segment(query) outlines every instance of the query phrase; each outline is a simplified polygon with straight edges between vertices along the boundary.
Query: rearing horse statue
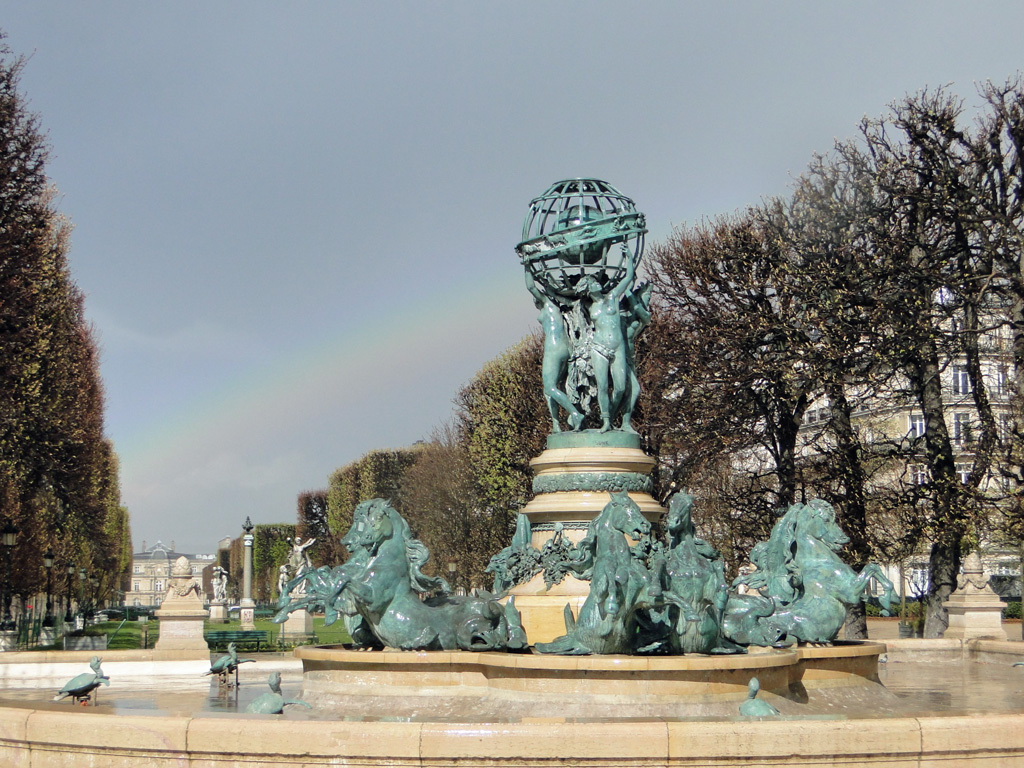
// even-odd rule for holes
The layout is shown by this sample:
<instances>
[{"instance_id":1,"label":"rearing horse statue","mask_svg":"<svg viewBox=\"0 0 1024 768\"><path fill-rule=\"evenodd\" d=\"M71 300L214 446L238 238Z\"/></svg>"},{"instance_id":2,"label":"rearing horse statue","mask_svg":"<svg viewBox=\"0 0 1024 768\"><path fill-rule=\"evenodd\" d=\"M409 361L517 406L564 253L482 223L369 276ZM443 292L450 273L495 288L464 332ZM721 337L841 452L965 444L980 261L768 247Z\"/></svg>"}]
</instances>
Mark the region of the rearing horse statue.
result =
<instances>
[{"instance_id":1,"label":"rearing horse statue","mask_svg":"<svg viewBox=\"0 0 1024 768\"><path fill-rule=\"evenodd\" d=\"M518 612L511 598L505 607L488 595L481 597L461 597L448 594L448 585L443 579L426 576L420 569L430 557L426 547L414 538L405 519L385 499L374 499L362 506L345 541L353 554L348 562L329 571L323 568L303 574L308 583L306 594L281 607L274 620L282 623L290 611L316 604L323 604L327 618L336 619L339 614L356 613L362 620L360 629L366 629L385 646L405 650L520 650L528 645ZM424 599L420 596L431 592L440 593Z\"/></svg>"},{"instance_id":2,"label":"rearing horse statue","mask_svg":"<svg viewBox=\"0 0 1024 768\"><path fill-rule=\"evenodd\" d=\"M626 536L637 541L650 535L650 524L642 515L636 503L624 492L611 493L611 500L590 524L586 536L578 545L570 569L591 582L590 591L580 610L578 618L574 619L569 604L565 610L566 634L548 643L537 643L537 652L569 655L623 653L633 653L637 639L637 611L650 605L649 589L652 585L651 575L641 560L635 556Z\"/></svg>"},{"instance_id":3,"label":"rearing horse statue","mask_svg":"<svg viewBox=\"0 0 1024 768\"><path fill-rule=\"evenodd\" d=\"M850 541L836 523L834 509L826 501L814 500L807 504L793 504L776 524L768 541L756 545L751 553L751 560L757 568L753 573L738 577L733 585L744 584L756 590L746 595L731 594L722 620L726 636L741 644L771 645L790 644L795 641L811 643L828 643L834 639L845 621L846 609L862 600L872 577L879 581L884 590L880 599L883 615L887 615L895 596L894 586L876 563L868 563L859 574L840 559L837 552Z\"/></svg>"}]
</instances>

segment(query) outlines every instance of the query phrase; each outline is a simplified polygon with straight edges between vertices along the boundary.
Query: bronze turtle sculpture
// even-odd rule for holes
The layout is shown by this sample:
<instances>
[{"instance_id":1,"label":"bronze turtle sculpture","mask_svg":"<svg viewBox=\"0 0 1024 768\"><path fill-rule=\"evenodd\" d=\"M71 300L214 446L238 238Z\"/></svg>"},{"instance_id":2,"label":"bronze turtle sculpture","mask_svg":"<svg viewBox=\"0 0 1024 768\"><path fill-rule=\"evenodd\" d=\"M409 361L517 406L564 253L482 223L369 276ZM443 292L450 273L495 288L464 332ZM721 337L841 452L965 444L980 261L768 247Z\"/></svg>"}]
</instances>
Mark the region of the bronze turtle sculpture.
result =
<instances>
[{"instance_id":1,"label":"bronze turtle sculpture","mask_svg":"<svg viewBox=\"0 0 1024 768\"><path fill-rule=\"evenodd\" d=\"M289 700L284 698L281 692L281 674L275 671L269 676L268 683L272 692L262 694L249 704L246 709L246 713L267 714L281 714L285 706L292 705L301 705L313 709L308 703L300 700Z\"/></svg>"},{"instance_id":2,"label":"bronze turtle sculpture","mask_svg":"<svg viewBox=\"0 0 1024 768\"><path fill-rule=\"evenodd\" d=\"M227 682L228 675L236 672L238 667L242 663L251 662L255 662L255 659L239 659L236 650L236 644L232 642L228 644L227 653L214 661L211 665L210 670L204 675L218 675L222 684Z\"/></svg>"},{"instance_id":3,"label":"bronze turtle sculpture","mask_svg":"<svg viewBox=\"0 0 1024 768\"><path fill-rule=\"evenodd\" d=\"M101 657L93 656L90 662L92 673L83 673L69 680L55 697L54 702L70 697L77 703L86 704L91 697L92 692L102 684L109 686L109 677L103 675L101 668Z\"/></svg>"},{"instance_id":4,"label":"bronze turtle sculpture","mask_svg":"<svg viewBox=\"0 0 1024 768\"><path fill-rule=\"evenodd\" d=\"M780 712L770 703L756 698L760 687L758 678L752 677L748 684L748 697L740 706L739 711L740 715L750 717L772 717L779 716Z\"/></svg>"}]
</instances>

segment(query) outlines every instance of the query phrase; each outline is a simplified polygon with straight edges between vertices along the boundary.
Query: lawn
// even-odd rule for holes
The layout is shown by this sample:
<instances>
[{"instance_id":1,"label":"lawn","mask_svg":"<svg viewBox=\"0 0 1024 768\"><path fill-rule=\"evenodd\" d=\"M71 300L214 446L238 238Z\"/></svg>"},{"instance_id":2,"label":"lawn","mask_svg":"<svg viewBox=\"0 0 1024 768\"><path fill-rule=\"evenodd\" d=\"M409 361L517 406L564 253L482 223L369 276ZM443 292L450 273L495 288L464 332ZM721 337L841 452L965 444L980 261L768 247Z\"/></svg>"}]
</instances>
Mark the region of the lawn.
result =
<instances>
[{"instance_id":1,"label":"lawn","mask_svg":"<svg viewBox=\"0 0 1024 768\"><path fill-rule=\"evenodd\" d=\"M122 626L120 621L110 621L90 626L87 630L87 634L92 635L106 634L113 637L109 642L109 649L135 649L143 647L143 625L137 621L126 621ZM345 629L343 621L339 620L329 627L324 626L323 616L313 616L314 631L317 644L334 644L351 642L351 638ZM254 622L256 629L266 631L271 642L272 649L276 647L275 643L281 627L267 618L257 618ZM204 631L236 631L241 629L240 622L237 618L226 622L205 622ZM148 647L152 648L159 636L160 621L151 619L146 626Z\"/></svg>"}]
</instances>

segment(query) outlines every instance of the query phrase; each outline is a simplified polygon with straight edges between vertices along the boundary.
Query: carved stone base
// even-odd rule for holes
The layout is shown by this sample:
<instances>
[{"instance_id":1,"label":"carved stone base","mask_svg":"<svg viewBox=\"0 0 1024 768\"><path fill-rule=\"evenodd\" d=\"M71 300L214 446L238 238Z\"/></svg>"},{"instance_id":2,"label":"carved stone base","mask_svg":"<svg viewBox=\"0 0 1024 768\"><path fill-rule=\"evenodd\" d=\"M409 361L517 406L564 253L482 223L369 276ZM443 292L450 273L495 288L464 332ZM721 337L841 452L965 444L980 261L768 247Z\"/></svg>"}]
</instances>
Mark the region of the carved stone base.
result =
<instances>
[{"instance_id":1,"label":"carved stone base","mask_svg":"<svg viewBox=\"0 0 1024 768\"><path fill-rule=\"evenodd\" d=\"M556 525L561 524L564 537L576 544L585 536L588 525L609 502L611 492L626 490L648 521L657 522L666 511L651 495L650 475L657 463L639 448L639 439L634 435L622 433L585 433L557 433L549 438L547 450L530 462L535 472L534 485L535 497L521 510L531 521L533 546L539 550L553 537ZM570 575L549 589L545 585L542 574L537 574L528 582L512 588L530 643L548 642L565 633L564 612L566 604L571 604L576 616L589 591L589 582L579 580Z\"/></svg>"},{"instance_id":2,"label":"carved stone base","mask_svg":"<svg viewBox=\"0 0 1024 768\"><path fill-rule=\"evenodd\" d=\"M254 615L255 605L254 600L243 598L240 604L240 626L242 630L255 630Z\"/></svg>"},{"instance_id":3,"label":"carved stone base","mask_svg":"<svg viewBox=\"0 0 1024 768\"><path fill-rule=\"evenodd\" d=\"M280 634L283 639L294 638L303 638L307 637L313 633L313 617L305 610L297 610L289 614L285 622L281 625Z\"/></svg>"},{"instance_id":4,"label":"carved stone base","mask_svg":"<svg viewBox=\"0 0 1024 768\"><path fill-rule=\"evenodd\" d=\"M204 623L208 614L199 602L198 607L191 605L174 605L167 599L155 613L160 622L160 635L154 647L157 650L199 650L208 651L208 645L204 638Z\"/></svg>"},{"instance_id":5,"label":"carved stone base","mask_svg":"<svg viewBox=\"0 0 1024 768\"><path fill-rule=\"evenodd\" d=\"M984 575L980 557L972 551L964 561L964 573L958 577L958 587L943 604L948 614L948 626L944 634L945 638L966 640L983 637L1006 641L1007 636L1002 627L1002 611L1006 606L988 584L989 578Z\"/></svg>"},{"instance_id":6,"label":"carved stone base","mask_svg":"<svg viewBox=\"0 0 1024 768\"><path fill-rule=\"evenodd\" d=\"M210 605L210 621L217 622L228 623L229 619L228 618L227 606L224 602L214 601Z\"/></svg>"}]
</instances>

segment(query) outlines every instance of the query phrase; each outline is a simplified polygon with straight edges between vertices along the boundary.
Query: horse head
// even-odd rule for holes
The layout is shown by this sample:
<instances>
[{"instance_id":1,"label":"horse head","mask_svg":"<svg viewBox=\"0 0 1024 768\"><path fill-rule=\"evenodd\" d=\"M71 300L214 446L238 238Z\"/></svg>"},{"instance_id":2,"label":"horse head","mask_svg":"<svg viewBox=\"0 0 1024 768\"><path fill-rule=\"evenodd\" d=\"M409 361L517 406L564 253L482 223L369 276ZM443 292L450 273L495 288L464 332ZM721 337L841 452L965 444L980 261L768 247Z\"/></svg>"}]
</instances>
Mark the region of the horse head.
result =
<instances>
[{"instance_id":1,"label":"horse head","mask_svg":"<svg viewBox=\"0 0 1024 768\"><path fill-rule=\"evenodd\" d=\"M836 521L834 508L827 502L820 500L813 500L804 507L804 513L799 516L796 523L797 535L819 541L834 552L839 551L850 541L847 535L841 530Z\"/></svg>"},{"instance_id":2,"label":"horse head","mask_svg":"<svg viewBox=\"0 0 1024 768\"><path fill-rule=\"evenodd\" d=\"M340 542L351 555L358 546L358 542L365 531L367 513L374 500L372 500L362 502L355 507L351 524L347 532L341 537Z\"/></svg>"},{"instance_id":3,"label":"horse head","mask_svg":"<svg viewBox=\"0 0 1024 768\"><path fill-rule=\"evenodd\" d=\"M637 504L631 499L626 491L611 492L611 501L604 508L599 518L604 517L608 525L637 541L649 535L651 527L649 522L644 518Z\"/></svg>"},{"instance_id":4,"label":"horse head","mask_svg":"<svg viewBox=\"0 0 1024 768\"><path fill-rule=\"evenodd\" d=\"M384 499L372 499L366 508L364 521L355 535L353 543L358 547L375 554L385 542L394 537L396 530L393 516L397 514Z\"/></svg>"},{"instance_id":5,"label":"horse head","mask_svg":"<svg viewBox=\"0 0 1024 768\"><path fill-rule=\"evenodd\" d=\"M684 490L673 495L669 501L669 510L666 522L666 527L672 542L677 543L686 536L693 537L695 533L691 514L694 501L693 495Z\"/></svg>"}]
</instances>

